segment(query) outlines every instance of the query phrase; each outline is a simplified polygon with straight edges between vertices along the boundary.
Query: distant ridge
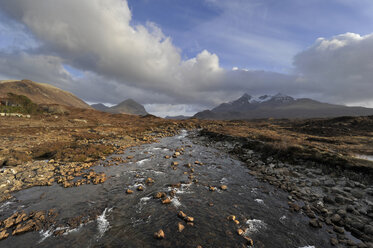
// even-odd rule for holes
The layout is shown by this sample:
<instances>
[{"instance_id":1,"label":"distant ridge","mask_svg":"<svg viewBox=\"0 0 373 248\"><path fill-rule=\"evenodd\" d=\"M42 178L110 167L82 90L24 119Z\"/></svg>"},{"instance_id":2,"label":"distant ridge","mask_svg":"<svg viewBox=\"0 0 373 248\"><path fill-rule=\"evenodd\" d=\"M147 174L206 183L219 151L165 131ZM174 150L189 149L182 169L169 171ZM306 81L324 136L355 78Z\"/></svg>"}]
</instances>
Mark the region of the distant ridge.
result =
<instances>
[{"instance_id":1,"label":"distant ridge","mask_svg":"<svg viewBox=\"0 0 373 248\"><path fill-rule=\"evenodd\" d=\"M0 98L6 97L8 93L13 93L19 95L23 95L27 97L32 101L37 104L55 104L75 107L78 108L91 108L90 106L80 99L71 93L60 89L49 84L44 83L40 83L34 82L30 80L25 79L23 80L0 80Z\"/></svg>"},{"instance_id":2,"label":"distant ridge","mask_svg":"<svg viewBox=\"0 0 373 248\"><path fill-rule=\"evenodd\" d=\"M142 105L138 103L132 99L128 99L116 105L111 107L107 107L107 106L101 103L91 105L91 107L95 108L95 109L100 111L112 113L116 113L131 114L144 116L148 114L143 105Z\"/></svg>"},{"instance_id":3,"label":"distant ridge","mask_svg":"<svg viewBox=\"0 0 373 248\"><path fill-rule=\"evenodd\" d=\"M226 120L243 119L277 118L275 119L286 118L307 118L328 117L351 116L360 116L373 115L373 109L361 107L350 107L319 102L311 99L305 98L295 99L292 97L279 93L275 95L265 95L258 97L253 97L246 93L237 99L228 103L223 103L211 110L206 110L199 112L194 115L195 118L204 119Z\"/></svg>"}]
</instances>

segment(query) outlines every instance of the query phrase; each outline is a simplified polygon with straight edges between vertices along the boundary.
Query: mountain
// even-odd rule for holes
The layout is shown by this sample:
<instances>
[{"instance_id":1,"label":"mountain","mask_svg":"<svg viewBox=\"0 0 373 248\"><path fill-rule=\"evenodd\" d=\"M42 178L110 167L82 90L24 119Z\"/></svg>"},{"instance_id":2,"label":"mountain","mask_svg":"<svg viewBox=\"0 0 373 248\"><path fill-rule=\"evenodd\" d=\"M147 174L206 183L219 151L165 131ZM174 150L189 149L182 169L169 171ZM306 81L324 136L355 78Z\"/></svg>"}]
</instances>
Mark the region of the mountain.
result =
<instances>
[{"instance_id":1,"label":"mountain","mask_svg":"<svg viewBox=\"0 0 373 248\"><path fill-rule=\"evenodd\" d=\"M126 114L143 115L143 116L148 114L145 109L144 106L131 99L128 99L114 106L110 107L105 106L105 105L100 103L91 105L91 107L96 108L94 109L98 110L111 113L121 113Z\"/></svg>"},{"instance_id":2,"label":"mountain","mask_svg":"<svg viewBox=\"0 0 373 248\"><path fill-rule=\"evenodd\" d=\"M361 107L350 107L319 102L311 99L305 98L296 99L290 96L284 95L280 93L273 96L269 95L265 95L258 97L253 97L245 93L245 94L236 100L228 103L223 103L211 110L205 110L194 115L194 117L201 119L234 120L232 119L249 119L272 118L305 118L351 116L356 116L373 115L373 109Z\"/></svg>"},{"instance_id":3,"label":"mountain","mask_svg":"<svg viewBox=\"0 0 373 248\"><path fill-rule=\"evenodd\" d=\"M105 112L106 111L110 108L105 105L101 103L97 103L99 104L93 104L90 106L97 110Z\"/></svg>"},{"instance_id":4,"label":"mountain","mask_svg":"<svg viewBox=\"0 0 373 248\"><path fill-rule=\"evenodd\" d=\"M191 116L177 115L179 116L166 116L165 119L182 120L183 120L191 118Z\"/></svg>"},{"instance_id":5,"label":"mountain","mask_svg":"<svg viewBox=\"0 0 373 248\"><path fill-rule=\"evenodd\" d=\"M0 80L0 98L6 98L8 93L11 93L19 95L23 95L29 98L33 102L37 104L55 104L75 107L80 108L91 108L90 106L80 99L71 93L60 89L49 84L44 83L40 83L34 82L30 80Z\"/></svg>"}]
</instances>

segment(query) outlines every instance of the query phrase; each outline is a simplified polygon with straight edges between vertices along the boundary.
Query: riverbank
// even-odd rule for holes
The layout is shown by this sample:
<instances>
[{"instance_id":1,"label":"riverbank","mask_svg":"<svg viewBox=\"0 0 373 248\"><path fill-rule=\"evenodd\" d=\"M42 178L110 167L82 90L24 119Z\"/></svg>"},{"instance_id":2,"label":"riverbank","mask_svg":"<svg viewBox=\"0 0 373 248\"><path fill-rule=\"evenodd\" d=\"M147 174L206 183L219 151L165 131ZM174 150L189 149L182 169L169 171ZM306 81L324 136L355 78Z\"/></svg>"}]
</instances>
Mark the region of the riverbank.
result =
<instances>
[{"instance_id":1,"label":"riverbank","mask_svg":"<svg viewBox=\"0 0 373 248\"><path fill-rule=\"evenodd\" d=\"M373 247L373 198L372 175L370 171L352 166L335 166L337 164L319 163L305 159L301 157L295 158L293 153L290 164L283 156L275 157L265 148L265 144L261 142L247 138L228 135L217 132L203 130L200 135L205 138L208 145L233 154L242 161L246 163L252 174L258 179L268 183L288 192L289 209L309 217L309 224L315 228L320 228L325 225L330 226L334 235L330 242L336 245L340 244L355 247ZM349 238L350 233L365 243L356 242L353 238Z\"/></svg>"}]
</instances>

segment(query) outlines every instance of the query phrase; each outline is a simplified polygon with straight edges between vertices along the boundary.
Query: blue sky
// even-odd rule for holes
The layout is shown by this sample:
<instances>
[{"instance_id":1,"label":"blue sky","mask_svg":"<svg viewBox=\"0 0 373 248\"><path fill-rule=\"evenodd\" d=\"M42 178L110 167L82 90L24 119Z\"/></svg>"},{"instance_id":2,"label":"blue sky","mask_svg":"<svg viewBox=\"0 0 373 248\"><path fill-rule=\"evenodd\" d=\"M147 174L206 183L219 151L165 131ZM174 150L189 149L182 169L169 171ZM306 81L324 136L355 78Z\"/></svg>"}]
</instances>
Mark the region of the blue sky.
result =
<instances>
[{"instance_id":1,"label":"blue sky","mask_svg":"<svg viewBox=\"0 0 373 248\"><path fill-rule=\"evenodd\" d=\"M21 79L26 78L36 81L49 83L68 91L89 102L118 103L127 98L132 98L145 105L150 112L161 115L190 114L236 98L246 92L252 95L273 94L280 92L297 97L309 97L317 100L339 104L373 106L373 99L369 92L373 92L373 1L366 0L181 0L37 0L2 0L0 4L0 79Z\"/></svg>"},{"instance_id":2,"label":"blue sky","mask_svg":"<svg viewBox=\"0 0 373 248\"><path fill-rule=\"evenodd\" d=\"M364 35L371 33L373 25L373 16L369 10L373 11L373 1L308 0L304 1L294 0L260 0L252 1L248 0L234 1L208 1L194 0L186 1L164 0L129 0L129 5L132 11L134 24L139 23L143 24L149 21L157 23L166 35L172 37L175 45L181 48L184 56L188 58L194 56L198 52L206 48L211 52L218 54L223 67L229 68L233 67L279 71L287 71L291 69L294 55L311 45L319 37L330 37L348 32L358 33Z\"/></svg>"}]
</instances>

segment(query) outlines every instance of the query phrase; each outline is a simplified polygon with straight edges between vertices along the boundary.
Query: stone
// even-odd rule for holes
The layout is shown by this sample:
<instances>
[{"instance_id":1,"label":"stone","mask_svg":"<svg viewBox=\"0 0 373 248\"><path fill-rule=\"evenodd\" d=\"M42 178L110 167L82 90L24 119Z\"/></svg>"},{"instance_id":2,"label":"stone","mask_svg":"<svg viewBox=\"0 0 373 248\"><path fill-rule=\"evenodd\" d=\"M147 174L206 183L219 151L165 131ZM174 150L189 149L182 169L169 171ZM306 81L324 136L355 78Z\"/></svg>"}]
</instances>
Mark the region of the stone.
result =
<instances>
[{"instance_id":1,"label":"stone","mask_svg":"<svg viewBox=\"0 0 373 248\"><path fill-rule=\"evenodd\" d=\"M187 216L183 211L179 211L178 216L183 219L187 217Z\"/></svg>"},{"instance_id":2,"label":"stone","mask_svg":"<svg viewBox=\"0 0 373 248\"><path fill-rule=\"evenodd\" d=\"M142 187L141 185L137 187L138 192L139 191L143 191L144 190L143 185Z\"/></svg>"},{"instance_id":3,"label":"stone","mask_svg":"<svg viewBox=\"0 0 373 248\"><path fill-rule=\"evenodd\" d=\"M126 192L128 194L133 194L133 190L129 189L127 189Z\"/></svg>"},{"instance_id":4,"label":"stone","mask_svg":"<svg viewBox=\"0 0 373 248\"><path fill-rule=\"evenodd\" d=\"M163 157L166 159L170 159L172 157L168 155L167 155Z\"/></svg>"},{"instance_id":5,"label":"stone","mask_svg":"<svg viewBox=\"0 0 373 248\"><path fill-rule=\"evenodd\" d=\"M227 188L227 185L221 185L220 188L222 190L227 190L228 186Z\"/></svg>"},{"instance_id":6,"label":"stone","mask_svg":"<svg viewBox=\"0 0 373 248\"><path fill-rule=\"evenodd\" d=\"M0 232L0 240L2 240L8 237L9 236L9 232L8 234L6 230L4 230Z\"/></svg>"},{"instance_id":7,"label":"stone","mask_svg":"<svg viewBox=\"0 0 373 248\"><path fill-rule=\"evenodd\" d=\"M12 235L15 235L30 231L32 231L35 225L35 222L33 220L29 220L27 223L23 224L21 224L17 225L16 229L12 232Z\"/></svg>"},{"instance_id":8,"label":"stone","mask_svg":"<svg viewBox=\"0 0 373 248\"><path fill-rule=\"evenodd\" d=\"M209 191L216 191L216 187L212 186L209 186Z\"/></svg>"},{"instance_id":9,"label":"stone","mask_svg":"<svg viewBox=\"0 0 373 248\"><path fill-rule=\"evenodd\" d=\"M236 220L236 216L235 215L231 215L227 217L227 219L232 221Z\"/></svg>"},{"instance_id":10,"label":"stone","mask_svg":"<svg viewBox=\"0 0 373 248\"><path fill-rule=\"evenodd\" d=\"M158 199L166 197L166 194L163 192L157 192L156 195L155 193L153 197L156 199Z\"/></svg>"},{"instance_id":11,"label":"stone","mask_svg":"<svg viewBox=\"0 0 373 248\"><path fill-rule=\"evenodd\" d=\"M340 215L338 214L334 214L331 219L332 222L335 223L339 223L341 220L342 219Z\"/></svg>"},{"instance_id":12,"label":"stone","mask_svg":"<svg viewBox=\"0 0 373 248\"><path fill-rule=\"evenodd\" d=\"M332 238L331 237L330 242L333 246L337 246L339 244L338 239L334 238Z\"/></svg>"},{"instance_id":13,"label":"stone","mask_svg":"<svg viewBox=\"0 0 373 248\"><path fill-rule=\"evenodd\" d=\"M240 229L237 229L237 234L241 236L242 235L244 234L244 230Z\"/></svg>"},{"instance_id":14,"label":"stone","mask_svg":"<svg viewBox=\"0 0 373 248\"><path fill-rule=\"evenodd\" d=\"M153 184L155 182L154 179L153 179L149 177L150 178L147 178L145 182L148 184Z\"/></svg>"},{"instance_id":15,"label":"stone","mask_svg":"<svg viewBox=\"0 0 373 248\"><path fill-rule=\"evenodd\" d=\"M241 223L237 220L233 220L234 223L235 221L235 224L239 225Z\"/></svg>"},{"instance_id":16,"label":"stone","mask_svg":"<svg viewBox=\"0 0 373 248\"><path fill-rule=\"evenodd\" d=\"M319 224L322 224L316 219L312 219L309 221L309 225L313 227L318 228L323 227Z\"/></svg>"},{"instance_id":17,"label":"stone","mask_svg":"<svg viewBox=\"0 0 373 248\"><path fill-rule=\"evenodd\" d=\"M160 230L154 233L154 238L159 239L164 239L165 238L165 234L163 230L161 228Z\"/></svg>"},{"instance_id":18,"label":"stone","mask_svg":"<svg viewBox=\"0 0 373 248\"><path fill-rule=\"evenodd\" d=\"M127 156L127 159L133 159L135 157L133 156Z\"/></svg>"},{"instance_id":19,"label":"stone","mask_svg":"<svg viewBox=\"0 0 373 248\"><path fill-rule=\"evenodd\" d=\"M334 231L338 233L343 234L344 233L344 229L341 227L334 225L333 228Z\"/></svg>"},{"instance_id":20,"label":"stone","mask_svg":"<svg viewBox=\"0 0 373 248\"><path fill-rule=\"evenodd\" d=\"M176 161L173 161L171 164L171 166L178 166L180 164Z\"/></svg>"},{"instance_id":21,"label":"stone","mask_svg":"<svg viewBox=\"0 0 373 248\"><path fill-rule=\"evenodd\" d=\"M178 157L176 156L180 156L180 152L175 152L173 156Z\"/></svg>"},{"instance_id":22,"label":"stone","mask_svg":"<svg viewBox=\"0 0 373 248\"><path fill-rule=\"evenodd\" d=\"M168 198L165 198L163 201L162 199L162 204L170 204L171 202L170 198L166 197Z\"/></svg>"},{"instance_id":23,"label":"stone","mask_svg":"<svg viewBox=\"0 0 373 248\"><path fill-rule=\"evenodd\" d=\"M27 214L23 212L19 214L18 215L15 221L15 224L18 224L23 221L27 219Z\"/></svg>"},{"instance_id":24,"label":"stone","mask_svg":"<svg viewBox=\"0 0 373 248\"><path fill-rule=\"evenodd\" d=\"M185 228L185 227L180 221L178 224L178 232L182 232Z\"/></svg>"},{"instance_id":25,"label":"stone","mask_svg":"<svg viewBox=\"0 0 373 248\"><path fill-rule=\"evenodd\" d=\"M194 217L187 216L185 219L186 222L194 222Z\"/></svg>"},{"instance_id":26,"label":"stone","mask_svg":"<svg viewBox=\"0 0 373 248\"><path fill-rule=\"evenodd\" d=\"M246 240L248 245L251 246L255 245L254 244L253 240L251 238L243 236L245 240Z\"/></svg>"}]
</instances>

